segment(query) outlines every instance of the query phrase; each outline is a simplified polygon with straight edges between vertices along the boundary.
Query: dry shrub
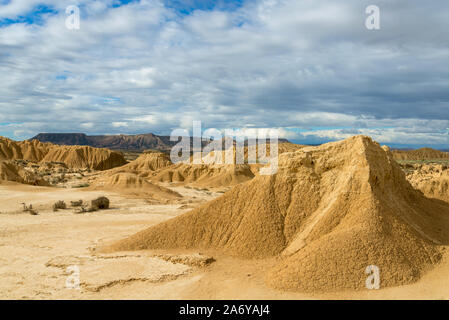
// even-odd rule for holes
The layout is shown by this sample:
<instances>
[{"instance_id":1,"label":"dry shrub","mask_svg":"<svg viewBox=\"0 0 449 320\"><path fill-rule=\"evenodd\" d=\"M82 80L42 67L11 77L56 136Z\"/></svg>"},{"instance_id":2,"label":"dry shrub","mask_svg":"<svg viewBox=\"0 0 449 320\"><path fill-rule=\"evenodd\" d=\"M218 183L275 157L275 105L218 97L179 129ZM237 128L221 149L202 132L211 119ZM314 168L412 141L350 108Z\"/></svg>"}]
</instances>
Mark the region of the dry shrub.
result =
<instances>
[{"instance_id":1,"label":"dry shrub","mask_svg":"<svg viewBox=\"0 0 449 320\"><path fill-rule=\"evenodd\" d=\"M109 209L110 202L108 198L106 197L100 197L91 201L91 208L95 210L105 209Z\"/></svg>"},{"instance_id":2,"label":"dry shrub","mask_svg":"<svg viewBox=\"0 0 449 320\"><path fill-rule=\"evenodd\" d=\"M29 215L38 215L38 213L35 209L34 211L33 207L31 203L28 207L25 203L22 203L23 207L23 212L27 212L31 214Z\"/></svg>"},{"instance_id":3,"label":"dry shrub","mask_svg":"<svg viewBox=\"0 0 449 320\"><path fill-rule=\"evenodd\" d=\"M59 209L66 209L67 207L66 203L62 200L61 200L57 201L57 202L53 204L53 211L57 211Z\"/></svg>"},{"instance_id":4,"label":"dry shrub","mask_svg":"<svg viewBox=\"0 0 449 320\"><path fill-rule=\"evenodd\" d=\"M83 205L83 200L79 200L77 201L71 201L71 206L74 207L79 207Z\"/></svg>"}]
</instances>

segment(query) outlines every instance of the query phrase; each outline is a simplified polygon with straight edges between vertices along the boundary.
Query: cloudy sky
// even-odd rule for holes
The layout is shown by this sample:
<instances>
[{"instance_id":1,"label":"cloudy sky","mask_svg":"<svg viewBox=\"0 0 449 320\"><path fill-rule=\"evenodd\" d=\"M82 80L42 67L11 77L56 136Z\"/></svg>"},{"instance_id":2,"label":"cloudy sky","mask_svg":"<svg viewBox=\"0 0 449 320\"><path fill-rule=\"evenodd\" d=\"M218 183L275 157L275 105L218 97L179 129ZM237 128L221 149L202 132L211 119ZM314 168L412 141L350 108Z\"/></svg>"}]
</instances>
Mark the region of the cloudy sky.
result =
<instances>
[{"instance_id":1,"label":"cloudy sky","mask_svg":"<svg viewBox=\"0 0 449 320\"><path fill-rule=\"evenodd\" d=\"M148 133L169 134L175 128L191 128L193 120L201 120L204 128L279 128L285 137L300 143L317 143L344 138L356 134L367 134L380 142L395 146L431 146L449 149L449 4L447 0L400 0L392 1L370 0L243 0L237 1L177 0L105 1L83 0L0 0L0 134L15 139L26 139L40 132L84 132L89 134ZM376 4L380 9L380 30L367 30L365 8ZM80 8L80 30L69 30L66 26L66 7L75 4Z\"/></svg>"}]
</instances>

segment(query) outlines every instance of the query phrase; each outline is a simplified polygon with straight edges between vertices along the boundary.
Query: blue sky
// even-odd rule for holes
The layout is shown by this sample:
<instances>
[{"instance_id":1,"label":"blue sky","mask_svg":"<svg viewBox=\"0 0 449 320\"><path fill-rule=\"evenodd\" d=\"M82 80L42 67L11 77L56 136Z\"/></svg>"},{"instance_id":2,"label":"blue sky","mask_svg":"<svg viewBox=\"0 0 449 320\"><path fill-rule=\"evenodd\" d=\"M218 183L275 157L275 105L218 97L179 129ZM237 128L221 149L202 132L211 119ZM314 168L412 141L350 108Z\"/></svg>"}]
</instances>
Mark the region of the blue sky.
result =
<instances>
[{"instance_id":1,"label":"blue sky","mask_svg":"<svg viewBox=\"0 0 449 320\"><path fill-rule=\"evenodd\" d=\"M8 26L8 25L20 23L21 24L33 24L40 25L44 24L46 19L50 16L59 13L52 6L48 6L44 4L38 4L32 8L30 12L24 12L20 14L11 16L11 18L3 17L0 21L0 27ZM7 5L9 3L3 3L3 5Z\"/></svg>"},{"instance_id":2,"label":"blue sky","mask_svg":"<svg viewBox=\"0 0 449 320\"><path fill-rule=\"evenodd\" d=\"M243 0L230 1L218 0L189 0L185 1L179 0L170 0L163 3L168 8L173 9L181 14L186 15L192 14L195 10L208 11L218 10L227 11L233 11L243 6Z\"/></svg>"},{"instance_id":3,"label":"blue sky","mask_svg":"<svg viewBox=\"0 0 449 320\"><path fill-rule=\"evenodd\" d=\"M98 1L94 0L59 1L53 0L0 0L0 134L15 139L26 139L40 132L84 132L88 134L128 134L152 132L167 135L175 128L192 128L192 120L201 120L204 128L279 128L284 137L300 143L319 143L346 138L355 134L367 134L382 143L400 147L432 146L439 148L449 148L449 38L449 2L442 0L426 2L416 0L376 1L381 10L381 29L373 31L365 28L366 8L373 1L351 0L338 2L327 0L243 0L239 1L175 0ZM77 4L81 11L81 30L69 30L65 27L66 7Z\"/></svg>"}]
</instances>

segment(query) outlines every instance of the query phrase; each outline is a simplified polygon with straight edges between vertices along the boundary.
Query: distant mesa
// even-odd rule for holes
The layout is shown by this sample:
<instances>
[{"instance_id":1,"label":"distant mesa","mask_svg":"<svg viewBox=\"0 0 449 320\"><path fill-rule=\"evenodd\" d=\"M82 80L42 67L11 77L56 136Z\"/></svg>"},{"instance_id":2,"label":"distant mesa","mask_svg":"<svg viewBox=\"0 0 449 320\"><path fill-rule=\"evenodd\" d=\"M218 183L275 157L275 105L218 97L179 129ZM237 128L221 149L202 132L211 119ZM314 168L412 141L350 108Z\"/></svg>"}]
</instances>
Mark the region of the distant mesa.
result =
<instances>
[{"instance_id":1,"label":"distant mesa","mask_svg":"<svg viewBox=\"0 0 449 320\"><path fill-rule=\"evenodd\" d=\"M82 133L41 133L28 140L37 140L41 142L47 142L60 145L90 145L89 139L88 139L86 134Z\"/></svg>"},{"instance_id":2,"label":"distant mesa","mask_svg":"<svg viewBox=\"0 0 449 320\"><path fill-rule=\"evenodd\" d=\"M113 150L136 151L142 151L150 149L167 152L175 145L179 142L175 141L170 141L170 136L156 135L152 133L131 135L94 135L90 136L83 133L40 133L29 140L38 140L42 142L48 142L60 145L84 145L99 148L107 148ZM212 141L207 139L202 139L201 143L203 147L209 144ZM289 142L285 139L279 139L279 143ZM191 146L194 138L191 137Z\"/></svg>"},{"instance_id":3,"label":"distant mesa","mask_svg":"<svg viewBox=\"0 0 449 320\"><path fill-rule=\"evenodd\" d=\"M106 148L114 150L142 151L149 149L163 151L168 151L178 142L174 141L170 141L170 136L161 136L150 133L146 134L128 135L98 135L90 136L83 133L41 133L30 139L31 140L38 140L42 142L48 142L61 145L84 145L99 148ZM203 141L203 145L208 143Z\"/></svg>"}]
</instances>

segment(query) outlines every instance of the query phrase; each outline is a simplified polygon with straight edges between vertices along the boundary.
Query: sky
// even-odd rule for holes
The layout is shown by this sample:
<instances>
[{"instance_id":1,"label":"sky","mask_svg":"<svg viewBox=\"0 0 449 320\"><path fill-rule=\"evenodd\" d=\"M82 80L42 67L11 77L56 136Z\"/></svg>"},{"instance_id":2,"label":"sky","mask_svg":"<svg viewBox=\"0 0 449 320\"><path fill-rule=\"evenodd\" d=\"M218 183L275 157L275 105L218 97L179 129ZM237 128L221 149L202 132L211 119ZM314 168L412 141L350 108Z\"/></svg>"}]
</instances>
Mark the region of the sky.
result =
<instances>
[{"instance_id":1,"label":"sky","mask_svg":"<svg viewBox=\"0 0 449 320\"><path fill-rule=\"evenodd\" d=\"M0 0L0 134L16 140L27 139L41 132L83 132L89 134L134 134L151 132L168 136L176 128L192 129L192 121L201 120L203 128L236 128L250 131L256 128L278 128L282 137L298 143L315 144L342 139L357 134L369 135L381 143L396 147L417 147L426 146L449 149L449 2L445 0L422 1L418 0L348 0L342 1L320 0L186 0L95 1L91 0ZM380 8L380 30L370 30L365 27L366 9L371 4ZM71 30L66 27L66 8L71 5L80 7L80 28Z\"/></svg>"}]
</instances>

